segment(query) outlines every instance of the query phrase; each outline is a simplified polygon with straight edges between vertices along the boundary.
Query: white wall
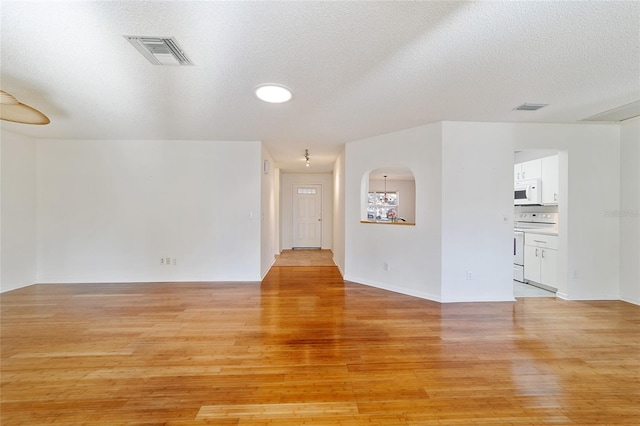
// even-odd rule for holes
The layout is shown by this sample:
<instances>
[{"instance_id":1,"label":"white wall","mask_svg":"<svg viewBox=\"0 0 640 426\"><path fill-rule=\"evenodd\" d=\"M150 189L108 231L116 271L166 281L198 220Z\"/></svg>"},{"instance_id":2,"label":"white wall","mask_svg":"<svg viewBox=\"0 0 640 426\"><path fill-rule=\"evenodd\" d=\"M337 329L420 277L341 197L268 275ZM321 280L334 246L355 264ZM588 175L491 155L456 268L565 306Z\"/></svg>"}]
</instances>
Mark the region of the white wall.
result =
<instances>
[{"instance_id":1,"label":"white wall","mask_svg":"<svg viewBox=\"0 0 640 426\"><path fill-rule=\"evenodd\" d=\"M442 133L442 302L481 301L499 301L514 300L513 293L513 142L501 126L479 123L462 123L444 122ZM471 279L466 275L471 272Z\"/></svg>"},{"instance_id":2,"label":"white wall","mask_svg":"<svg viewBox=\"0 0 640 426\"><path fill-rule=\"evenodd\" d=\"M260 281L261 147L261 142L40 140L38 144L37 196L38 200L38 281L46 283L66 282L177 281ZM177 266L160 265L160 257L177 258Z\"/></svg>"},{"instance_id":3,"label":"white wall","mask_svg":"<svg viewBox=\"0 0 640 426\"><path fill-rule=\"evenodd\" d=\"M274 160L263 145L261 151L262 168L261 181L261 219L260 223L261 233L261 261L260 265L261 277L263 278L275 261L275 255L278 251L277 225L279 213L277 177L279 174L279 169L274 168Z\"/></svg>"},{"instance_id":4,"label":"white wall","mask_svg":"<svg viewBox=\"0 0 640 426\"><path fill-rule=\"evenodd\" d=\"M344 277L348 280L434 300L440 300L441 225L441 125L437 123L347 143L345 149L345 262ZM410 168L415 177L416 199L416 226L361 223L362 214L366 209L366 182L371 171L385 166L405 166ZM383 271L383 263L389 264L389 271Z\"/></svg>"},{"instance_id":5,"label":"white wall","mask_svg":"<svg viewBox=\"0 0 640 426\"><path fill-rule=\"evenodd\" d=\"M550 150L560 152L560 240L559 291L567 299L618 299L620 292L620 219L606 213L620 207L620 129L618 125L587 124L455 123L445 122L352 142L346 145L345 194L345 279L444 302L496 300L513 300L512 280L513 166L514 150ZM360 224L364 199L361 192L363 177L372 169L390 165L405 165L411 168L416 178L416 227ZM381 269L385 261L392 269L388 273ZM472 272L472 280L467 280L467 270ZM629 130L631 138L636 130Z\"/></svg>"},{"instance_id":6,"label":"white wall","mask_svg":"<svg viewBox=\"0 0 640 426\"><path fill-rule=\"evenodd\" d=\"M333 177L333 191L334 197L333 208L333 259L341 274L344 276L345 264L345 173L345 152L344 148L337 158L334 164Z\"/></svg>"},{"instance_id":7,"label":"white wall","mask_svg":"<svg viewBox=\"0 0 640 426\"><path fill-rule=\"evenodd\" d=\"M387 190L391 192L398 192L398 217L402 217L408 222L415 223L415 180L403 180L387 179ZM384 180L369 179L369 191L384 191L385 187L385 183Z\"/></svg>"},{"instance_id":8,"label":"white wall","mask_svg":"<svg viewBox=\"0 0 640 426\"><path fill-rule=\"evenodd\" d=\"M496 300L513 300L512 272L513 204L513 142L494 141L496 127L479 128L473 123L438 123L349 143L346 147L346 279L421 297L446 302ZM375 168L394 165L409 167L415 175L416 198L416 226L360 224L364 197L361 193L363 177ZM467 271L472 271L473 280L467 280ZM389 272L383 270L383 263L389 263Z\"/></svg>"},{"instance_id":9,"label":"white wall","mask_svg":"<svg viewBox=\"0 0 640 426\"><path fill-rule=\"evenodd\" d=\"M332 249L333 241L333 188L334 184L332 174L301 174L281 173L280 177L281 223L280 221L281 237L281 250L292 249L292 233L293 221L292 210L293 194L293 184L322 184L322 249Z\"/></svg>"},{"instance_id":10,"label":"white wall","mask_svg":"<svg viewBox=\"0 0 640 426\"><path fill-rule=\"evenodd\" d=\"M640 305L640 117L623 122L621 128L621 145L620 156L621 160L620 175L621 186L620 219L620 299Z\"/></svg>"},{"instance_id":11,"label":"white wall","mask_svg":"<svg viewBox=\"0 0 640 426\"><path fill-rule=\"evenodd\" d=\"M503 197L502 193L512 194L512 167L514 150L545 150L560 151L560 184L559 229L560 251L558 293L569 299L617 299L619 295L619 218L607 216L606 211L616 210L620 204L619 139L619 126L600 124L532 124L510 123L444 123L443 131L443 300L452 300L448 291L457 291L455 301L464 293L476 300L480 300L472 282L463 283L462 275L466 268L474 271L474 281L486 280L485 273L490 273L502 282L507 278L507 259L511 258L511 222L512 202ZM473 254L484 242L489 242L486 252L474 259ZM507 284L494 284L491 291L507 292ZM509 226L503 226L501 221L507 215L510 219ZM464 214L475 217L464 224ZM458 207L452 210L448 208L451 201ZM500 242L509 234L508 245ZM484 291L491 287L479 286L477 290ZM467 182L467 190L457 183ZM476 268L481 268L483 276L478 276ZM499 247L507 246L509 255ZM470 181L478 187L469 186Z\"/></svg>"},{"instance_id":12,"label":"white wall","mask_svg":"<svg viewBox=\"0 0 640 426\"><path fill-rule=\"evenodd\" d=\"M335 165L334 176L324 175L323 189L330 202L324 202L325 229L334 248L334 257L346 279L436 300L498 300L507 296L503 276L511 264L511 231L502 233L507 198L511 208L513 149L547 149L559 151L561 172L560 242L564 257L559 277L564 295L570 299L616 299L620 297L638 304L640 251L637 210L640 198L639 118L621 125L484 123L438 123L348 143ZM185 281L196 280L259 280L266 264L260 254L268 254L268 226L261 227L263 207L267 206L266 223L271 219L270 201L259 196L265 183L261 160L265 155L259 142L137 141L33 141L2 130L1 151L2 201L2 291L38 282ZM408 165L416 177L416 227L360 224L363 177L376 168L391 165ZM177 266L159 266L159 257L177 257ZM492 264L495 269L493 284L487 277ZM473 270L474 279L467 283L466 270ZM507 255L501 251L503 237L509 248ZM326 218L334 216L335 226L326 225ZM280 187L291 187L293 174ZM471 213L479 215L468 223L463 223ZM477 191L469 182L490 189ZM390 272L382 271L383 262L390 264ZM487 253L474 257L480 247ZM623 211L631 215L610 214Z\"/></svg>"},{"instance_id":13,"label":"white wall","mask_svg":"<svg viewBox=\"0 0 640 426\"><path fill-rule=\"evenodd\" d=\"M0 198L1 202L0 217L0 288L2 292L30 285L36 282L37 269L36 238L36 142L29 138L12 133L2 129L0 136L0 179L1 185Z\"/></svg>"},{"instance_id":14,"label":"white wall","mask_svg":"<svg viewBox=\"0 0 640 426\"><path fill-rule=\"evenodd\" d=\"M515 149L550 149L559 151L560 163L559 247L562 255L559 264L559 292L566 298L579 300L618 299L620 295L619 281L620 275L620 218L611 216L607 212L618 210L620 205L620 126L611 124L525 124L511 123L495 124L489 123L484 125L496 127L496 136L512 141Z\"/></svg>"}]
</instances>

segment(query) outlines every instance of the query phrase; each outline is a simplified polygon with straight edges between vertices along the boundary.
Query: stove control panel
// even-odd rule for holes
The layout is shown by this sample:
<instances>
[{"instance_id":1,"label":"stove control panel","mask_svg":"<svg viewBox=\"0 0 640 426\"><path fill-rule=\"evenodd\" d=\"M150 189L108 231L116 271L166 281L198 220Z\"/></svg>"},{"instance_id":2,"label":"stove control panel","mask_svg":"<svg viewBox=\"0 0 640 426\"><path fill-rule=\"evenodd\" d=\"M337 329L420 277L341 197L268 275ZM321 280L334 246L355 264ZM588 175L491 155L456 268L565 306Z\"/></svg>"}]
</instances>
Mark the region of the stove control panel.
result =
<instances>
[{"instance_id":1,"label":"stove control panel","mask_svg":"<svg viewBox=\"0 0 640 426\"><path fill-rule=\"evenodd\" d=\"M516 221L519 222L542 223L546 223L554 225L558 222L558 213L520 213L516 215Z\"/></svg>"}]
</instances>

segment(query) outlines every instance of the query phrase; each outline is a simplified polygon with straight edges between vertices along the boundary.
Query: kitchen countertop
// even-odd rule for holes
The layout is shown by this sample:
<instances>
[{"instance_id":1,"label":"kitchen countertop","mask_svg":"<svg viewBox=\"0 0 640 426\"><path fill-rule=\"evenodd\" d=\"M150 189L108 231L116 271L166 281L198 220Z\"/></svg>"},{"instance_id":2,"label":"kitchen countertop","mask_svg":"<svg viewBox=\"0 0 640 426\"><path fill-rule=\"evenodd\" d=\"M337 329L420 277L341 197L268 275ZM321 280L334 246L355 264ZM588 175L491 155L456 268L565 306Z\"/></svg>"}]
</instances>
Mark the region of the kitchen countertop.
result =
<instances>
[{"instance_id":1,"label":"kitchen countertop","mask_svg":"<svg viewBox=\"0 0 640 426\"><path fill-rule=\"evenodd\" d=\"M555 228L537 228L539 229L533 228L534 229L528 228L514 228L515 231L522 231L526 233L549 235L557 236L559 231Z\"/></svg>"}]
</instances>

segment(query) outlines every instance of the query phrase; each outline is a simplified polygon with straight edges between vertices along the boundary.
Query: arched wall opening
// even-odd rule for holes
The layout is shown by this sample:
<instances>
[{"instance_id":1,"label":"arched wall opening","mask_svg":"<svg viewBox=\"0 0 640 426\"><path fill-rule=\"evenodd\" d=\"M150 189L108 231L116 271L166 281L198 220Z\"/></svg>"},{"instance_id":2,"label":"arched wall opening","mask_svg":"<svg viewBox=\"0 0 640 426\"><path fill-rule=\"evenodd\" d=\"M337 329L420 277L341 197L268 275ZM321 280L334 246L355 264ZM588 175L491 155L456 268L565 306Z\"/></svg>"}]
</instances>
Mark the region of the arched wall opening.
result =
<instances>
[{"instance_id":1,"label":"arched wall opening","mask_svg":"<svg viewBox=\"0 0 640 426\"><path fill-rule=\"evenodd\" d=\"M414 225L416 221L416 188L414 175L410 168L405 166L387 166L377 168L363 175L361 189L361 221L365 222L385 224L405 224Z\"/></svg>"}]
</instances>

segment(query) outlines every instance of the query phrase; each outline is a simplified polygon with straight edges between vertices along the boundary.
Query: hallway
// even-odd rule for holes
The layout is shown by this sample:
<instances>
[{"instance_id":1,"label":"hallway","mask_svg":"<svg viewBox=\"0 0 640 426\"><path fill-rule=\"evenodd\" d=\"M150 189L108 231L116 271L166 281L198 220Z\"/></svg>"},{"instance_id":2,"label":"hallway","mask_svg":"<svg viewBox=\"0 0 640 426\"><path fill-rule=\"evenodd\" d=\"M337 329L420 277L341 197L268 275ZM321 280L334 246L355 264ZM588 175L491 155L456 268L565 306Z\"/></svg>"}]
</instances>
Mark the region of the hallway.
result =
<instances>
[{"instance_id":1,"label":"hallway","mask_svg":"<svg viewBox=\"0 0 640 426\"><path fill-rule=\"evenodd\" d=\"M280 255L276 255L276 260L273 266L335 266L333 259L333 254L331 250L312 249L308 250L297 249L295 250L283 250Z\"/></svg>"}]
</instances>

